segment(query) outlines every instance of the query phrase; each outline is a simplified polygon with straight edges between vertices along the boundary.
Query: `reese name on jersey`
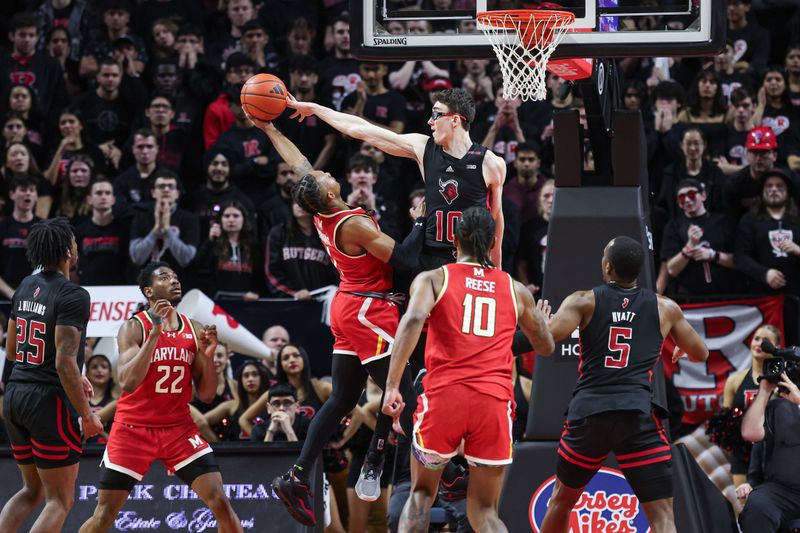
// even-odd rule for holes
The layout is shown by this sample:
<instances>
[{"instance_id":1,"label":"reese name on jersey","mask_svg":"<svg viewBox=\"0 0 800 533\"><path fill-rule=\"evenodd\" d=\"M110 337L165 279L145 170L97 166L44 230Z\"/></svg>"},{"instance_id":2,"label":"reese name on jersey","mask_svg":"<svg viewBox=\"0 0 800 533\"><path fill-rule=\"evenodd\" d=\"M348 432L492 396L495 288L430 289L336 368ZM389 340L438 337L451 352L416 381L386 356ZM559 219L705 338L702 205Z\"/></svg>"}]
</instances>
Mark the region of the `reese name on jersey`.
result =
<instances>
[{"instance_id":1,"label":"reese name on jersey","mask_svg":"<svg viewBox=\"0 0 800 533\"><path fill-rule=\"evenodd\" d=\"M485 292L496 293L496 282L492 281L477 279L469 277L465 277L465 287L468 289L480 291Z\"/></svg>"},{"instance_id":2,"label":"reese name on jersey","mask_svg":"<svg viewBox=\"0 0 800 533\"><path fill-rule=\"evenodd\" d=\"M17 312L28 312L42 315L46 314L47 306L38 302L23 300L19 301Z\"/></svg>"},{"instance_id":3,"label":"reese name on jersey","mask_svg":"<svg viewBox=\"0 0 800 533\"><path fill-rule=\"evenodd\" d=\"M160 347L155 349L151 358L151 362L176 361L191 363L193 352L182 347L178 352L178 347L170 346L165 347Z\"/></svg>"}]
</instances>

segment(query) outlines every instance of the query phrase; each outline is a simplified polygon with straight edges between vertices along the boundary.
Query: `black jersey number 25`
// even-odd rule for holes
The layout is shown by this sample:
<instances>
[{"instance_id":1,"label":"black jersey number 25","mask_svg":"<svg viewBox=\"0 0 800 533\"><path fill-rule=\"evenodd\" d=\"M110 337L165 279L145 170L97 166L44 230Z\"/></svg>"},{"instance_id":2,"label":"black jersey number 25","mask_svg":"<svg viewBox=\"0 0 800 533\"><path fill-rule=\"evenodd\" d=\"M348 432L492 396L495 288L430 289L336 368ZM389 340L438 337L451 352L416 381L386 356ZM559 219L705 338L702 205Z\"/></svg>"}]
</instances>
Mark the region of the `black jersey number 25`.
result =
<instances>
[{"instance_id":1,"label":"black jersey number 25","mask_svg":"<svg viewBox=\"0 0 800 533\"><path fill-rule=\"evenodd\" d=\"M16 361L33 365L39 365L43 362L45 353L45 342L44 338L46 331L46 323L35 320L28 320L17 317L16 322L16 326L17 330L16 335ZM23 347L27 342L27 350Z\"/></svg>"}]
</instances>

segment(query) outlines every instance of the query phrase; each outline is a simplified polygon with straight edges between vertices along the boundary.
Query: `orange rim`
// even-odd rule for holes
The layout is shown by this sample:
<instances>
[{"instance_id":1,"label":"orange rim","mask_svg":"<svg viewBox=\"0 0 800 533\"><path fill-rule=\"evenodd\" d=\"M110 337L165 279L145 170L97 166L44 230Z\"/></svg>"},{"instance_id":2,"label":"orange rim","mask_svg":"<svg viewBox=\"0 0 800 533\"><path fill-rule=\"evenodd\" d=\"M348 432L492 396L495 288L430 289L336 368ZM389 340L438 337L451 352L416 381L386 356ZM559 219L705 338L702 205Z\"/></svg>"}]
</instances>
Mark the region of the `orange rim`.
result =
<instances>
[{"instance_id":1,"label":"orange rim","mask_svg":"<svg viewBox=\"0 0 800 533\"><path fill-rule=\"evenodd\" d=\"M533 28L525 27L523 31L522 40L526 47L541 46L550 42L556 34L557 30L574 22L575 15L569 11L538 9L540 10L502 10L479 12L476 17L477 23L499 29L519 30L522 24L527 24L533 21L545 23L542 25L537 25Z\"/></svg>"}]
</instances>

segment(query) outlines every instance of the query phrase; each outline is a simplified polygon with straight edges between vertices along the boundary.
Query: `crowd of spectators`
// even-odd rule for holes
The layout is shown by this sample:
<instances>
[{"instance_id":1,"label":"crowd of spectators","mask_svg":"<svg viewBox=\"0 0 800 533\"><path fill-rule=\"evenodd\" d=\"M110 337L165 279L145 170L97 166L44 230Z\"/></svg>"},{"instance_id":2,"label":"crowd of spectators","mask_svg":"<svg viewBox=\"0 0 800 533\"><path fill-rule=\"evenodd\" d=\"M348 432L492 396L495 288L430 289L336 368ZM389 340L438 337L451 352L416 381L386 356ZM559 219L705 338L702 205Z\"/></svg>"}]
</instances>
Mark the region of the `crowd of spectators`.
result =
<instances>
[{"instance_id":1,"label":"crowd of spectators","mask_svg":"<svg viewBox=\"0 0 800 533\"><path fill-rule=\"evenodd\" d=\"M540 103L504 99L497 62L483 59L452 61L359 62L351 56L347 0L16 0L5 3L0 33L9 37L0 47L0 298L11 298L18 283L31 271L25 259L25 238L32 224L45 217L67 216L75 226L80 258L74 280L83 285L129 284L141 266L154 259L170 261L186 290L196 287L213 296L253 301L267 296L307 300L314 289L337 283L337 276L308 216L290 197L298 176L276 153L265 134L247 120L238 101L241 84L261 71L278 75L298 100L316 102L360 116L398 133L426 132L432 92L458 86L470 91L478 107L470 134L509 163L502 201L506 224L502 266L536 293L541 290L554 192L553 112L584 109L581 99L555 75L547 75L548 97ZM623 107L641 110L647 140L650 201L660 293L688 295L787 293L800 296L800 221L798 217L800 144L800 8L788 4L777 11L751 0L728 0L728 44L718 56L700 58L633 58L620 61ZM313 376L305 349L289 343L289 332L276 325L265 331L264 342L274 353L264 364L249 362L232 367L227 348L221 344L215 362L219 378L218 394L212 405L193 404L193 416L208 440L301 440L310 418L330 393L330 384ZM414 165L341 135L313 116L299 124L287 111L275 122L315 166L339 178L346 201L373 210L382 229L396 239L405 235L412 222L404 214L421 199L422 178ZM377 413L375 397L367 392L324 456L330 479L347 480L347 441L362 442ZM93 402L110 424L117 395L111 362L100 353L87 360L87 374L95 387ZM437 31L426 19L388 23L389 33L423 33ZM785 23L788 31L767 33L764 26ZM368 511L352 502L360 524ZM590 146L583 166L594 170ZM405 1L411 10L429 2ZM342 487L340 503L351 499ZM521 7L506 0L501 7Z\"/></svg>"}]
</instances>

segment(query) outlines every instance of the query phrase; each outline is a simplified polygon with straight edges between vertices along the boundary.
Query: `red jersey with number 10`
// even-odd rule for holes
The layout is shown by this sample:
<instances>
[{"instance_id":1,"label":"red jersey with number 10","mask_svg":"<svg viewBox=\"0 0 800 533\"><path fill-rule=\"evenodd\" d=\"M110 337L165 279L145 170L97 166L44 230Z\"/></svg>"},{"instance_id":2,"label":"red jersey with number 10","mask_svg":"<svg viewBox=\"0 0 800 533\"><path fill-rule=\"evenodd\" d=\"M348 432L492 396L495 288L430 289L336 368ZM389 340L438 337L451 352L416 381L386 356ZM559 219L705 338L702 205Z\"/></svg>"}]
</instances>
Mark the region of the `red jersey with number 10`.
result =
<instances>
[{"instance_id":1,"label":"red jersey with number 10","mask_svg":"<svg viewBox=\"0 0 800 533\"><path fill-rule=\"evenodd\" d=\"M510 401L514 398L512 376L513 356L511 348L518 318L516 296L513 279L500 269L484 267L475 263L459 262L443 266L444 282L430 314L425 359L427 373L423 379L424 388L426 395L456 383L468 386L477 392Z\"/></svg>"},{"instance_id":2,"label":"red jersey with number 10","mask_svg":"<svg viewBox=\"0 0 800 533\"><path fill-rule=\"evenodd\" d=\"M162 331L152 355L150 365L144 380L132 393L123 392L117 403L114 422L133 426L162 427L178 425L186 423L193 424L188 405L192 398L192 365L198 349L197 335L189 318L178 312L178 329L174 331ZM133 317L143 328L143 342L147 340L153 325L148 312L140 312Z\"/></svg>"},{"instance_id":3,"label":"red jersey with number 10","mask_svg":"<svg viewBox=\"0 0 800 533\"><path fill-rule=\"evenodd\" d=\"M374 218L368 215L364 209L358 208L342 210L327 214L317 214L313 219L320 238L340 276L339 289L343 291L373 291L384 292L390 290L392 283L392 270L390 266L367 252L355 256L347 254L338 248L336 244L337 231L346 220L354 216L365 216L379 229L378 225Z\"/></svg>"}]
</instances>

